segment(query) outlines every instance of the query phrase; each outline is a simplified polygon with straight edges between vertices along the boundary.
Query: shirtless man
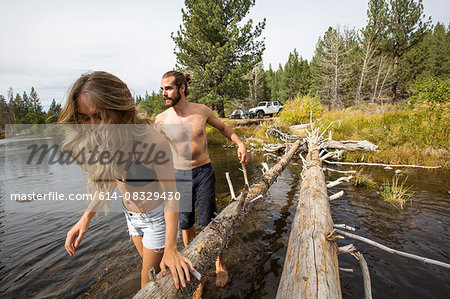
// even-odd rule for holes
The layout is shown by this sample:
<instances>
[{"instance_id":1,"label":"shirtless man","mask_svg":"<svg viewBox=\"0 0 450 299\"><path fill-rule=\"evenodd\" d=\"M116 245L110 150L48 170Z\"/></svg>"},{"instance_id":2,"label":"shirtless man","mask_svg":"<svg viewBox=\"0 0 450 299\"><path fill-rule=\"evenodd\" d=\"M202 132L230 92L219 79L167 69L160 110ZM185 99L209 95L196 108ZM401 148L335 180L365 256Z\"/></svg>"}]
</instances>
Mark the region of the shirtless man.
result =
<instances>
[{"instance_id":1,"label":"shirtless man","mask_svg":"<svg viewBox=\"0 0 450 299\"><path fill-rule=\"evenodd\" d=\"M207 123L220 131L222 135L234 142L238 147L238 158L242 164L247 165L249 161L249 158L246 147L237 134L216 117L212 110L205 105L193 103L189 102L186 98L188 94L188 83L190 83L190 76L176 71L169 71L162 76L161 87L167 110L157 116L155 123L166 124L191 124L192 130L192 212L180 212L180 223L182 230L182 235L185 246L195 237L196 233L194 226L195 218L194 205L197 210L199 218L200 225L205 226L217 215L217 208L215 200L215 181L214 172L211 166L210 159L207 148L206 127ZM223 263L223 259L220 254L216 262L216 286L223 287L227 284L228 278L228 273L225 268ZM204 281L199 287L195 295L201 295Z\"/></svg>"}]
</instances>

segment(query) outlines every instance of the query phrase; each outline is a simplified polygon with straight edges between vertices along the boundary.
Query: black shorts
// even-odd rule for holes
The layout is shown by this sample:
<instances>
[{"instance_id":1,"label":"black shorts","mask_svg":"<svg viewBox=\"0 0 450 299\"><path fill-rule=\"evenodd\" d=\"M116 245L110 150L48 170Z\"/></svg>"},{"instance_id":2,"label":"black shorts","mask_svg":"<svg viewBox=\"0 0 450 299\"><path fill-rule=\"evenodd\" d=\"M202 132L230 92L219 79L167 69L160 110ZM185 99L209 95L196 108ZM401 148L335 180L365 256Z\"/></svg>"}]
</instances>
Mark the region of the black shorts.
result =
<instances>
[{"instance_id":1,"label":"black shorts","mask_svg":"<svg viewBox=\"0 0 450 299\"><path fill-rule=\"evenodd\" d=\"M210 162L209 163L190 170L181 170L175 169L175 177L177 181L177 190L181 193L180 212L180 225L183 230L188 229L194 225L195 221L195 209L197 210L199 221L201 226L207 226L217 214L217 208L215 196L215 174Z\"/></svg>"}]
</instances>

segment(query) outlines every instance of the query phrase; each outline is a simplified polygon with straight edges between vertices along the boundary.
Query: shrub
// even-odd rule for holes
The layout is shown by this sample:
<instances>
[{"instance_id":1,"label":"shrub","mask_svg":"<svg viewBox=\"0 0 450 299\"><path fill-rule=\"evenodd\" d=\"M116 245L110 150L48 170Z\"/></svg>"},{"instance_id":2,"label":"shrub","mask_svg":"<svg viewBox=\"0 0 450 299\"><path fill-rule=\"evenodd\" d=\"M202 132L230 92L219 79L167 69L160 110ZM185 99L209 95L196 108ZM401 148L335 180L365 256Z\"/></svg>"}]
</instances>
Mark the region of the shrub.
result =
<instances>
[{"instance_id":1,"label":"shrub","mask_svg":"<svg viewBox=\"0 0 450 299\"><path fill-rule=\"evenodd\" d=\"M430 78L426 78L419 81L416 85L413 92L414 95L410 98L412 102L416 102L429 101L437 103L445 103L450 101L450 80L440 80L431 76Z\"/></svg>"},{"instance_id":2,"label":"shrub","mask_svg":"<svg viewBox=\"0 0 450 299\"><path fill-rule=\"evenodd\" d=\"M320 103L319 99L314 97L306 96L298 97L290 101L286 102L284 109L280 112L280 119L282 123L289 125L294 125L302 123L308 123L310 120L310 116L311 110L313 119L316 119L321 117L323 111L323 107Z\"/></svg>"},{"instance_id":3,"label":"shrub","mask_svg":"<svg viewBox=\"0 0 450 299\"><path fill-rule=\"evenodd\" d=\"M384 183L384 186L381 191L381 195L385 201L390 203L395 206L403 209L405 203L410 200L414 193L408 193L411 187L406 187L405 184L407 178L401 183L399 182L399 178L396 174L391 183L387 182Z\"/></svg>"}]
</instances>

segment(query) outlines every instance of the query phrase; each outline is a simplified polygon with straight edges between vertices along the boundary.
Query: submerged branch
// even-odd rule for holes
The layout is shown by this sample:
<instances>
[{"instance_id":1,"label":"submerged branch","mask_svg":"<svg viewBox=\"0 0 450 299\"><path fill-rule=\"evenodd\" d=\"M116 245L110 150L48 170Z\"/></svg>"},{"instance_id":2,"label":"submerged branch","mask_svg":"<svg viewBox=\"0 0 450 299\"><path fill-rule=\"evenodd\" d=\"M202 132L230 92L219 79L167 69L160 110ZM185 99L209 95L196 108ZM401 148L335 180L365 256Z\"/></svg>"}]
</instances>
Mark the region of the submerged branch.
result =
<instances>
[{"instance_id":1,"label":"submerged branch","mask_svg":"<svg viewBox=\"0 0 450 299\"><path fill-rule=\"evenodd\" d=\"M443 267L450 269L450 264L419 256L404 252L393 249L376 242L366 238L347 232L341 230L337 230L338 233L345 236L364 242L371 245L388 252L397 255L421 261L424 263L431 264Z\"/></svg>"}]
</instances>

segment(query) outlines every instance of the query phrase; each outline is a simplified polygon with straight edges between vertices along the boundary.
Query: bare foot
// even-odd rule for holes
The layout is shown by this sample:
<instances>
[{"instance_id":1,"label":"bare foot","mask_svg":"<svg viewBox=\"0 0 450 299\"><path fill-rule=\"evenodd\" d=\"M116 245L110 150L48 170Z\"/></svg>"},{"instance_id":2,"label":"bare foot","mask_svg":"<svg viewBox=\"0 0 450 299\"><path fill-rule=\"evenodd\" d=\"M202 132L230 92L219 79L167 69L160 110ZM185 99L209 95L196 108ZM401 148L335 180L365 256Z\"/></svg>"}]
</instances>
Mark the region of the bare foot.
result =
<instances>
[{"instance_id":1,"label":"bare foot","mask_svg":"<svg viewBox=\"0 0 450 299\"><path fill-rule=\"evenodd\" d=\"M220 287L224 287L227 284L228 280L228 272L224 269L220 270L216 270L216 286Z\"/></svg>"},{"instance_id":2,"label":"bare foot","mask_svg":"<svg viewBox=\"0 0 450 299\"><path fill-rule=\"evenodd\" d=\"M222 257L220 254L216 262L216 286L219 287L223 287L227 284L228 280L228 271L225 269Z\"/></svg>"},{"instance_id":3,"label":"bare foot","mask_svg":"<svg viewBox=\"0 0 450 299\"><path fill-rule=\"evenodd\" d=\"M197 289L193 294L192 298L195 299L201 299L201 297L203 293L203 288L207 280L208 276L206 276L200 283Z\"/></svg>"}]
</instances>

